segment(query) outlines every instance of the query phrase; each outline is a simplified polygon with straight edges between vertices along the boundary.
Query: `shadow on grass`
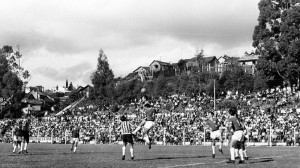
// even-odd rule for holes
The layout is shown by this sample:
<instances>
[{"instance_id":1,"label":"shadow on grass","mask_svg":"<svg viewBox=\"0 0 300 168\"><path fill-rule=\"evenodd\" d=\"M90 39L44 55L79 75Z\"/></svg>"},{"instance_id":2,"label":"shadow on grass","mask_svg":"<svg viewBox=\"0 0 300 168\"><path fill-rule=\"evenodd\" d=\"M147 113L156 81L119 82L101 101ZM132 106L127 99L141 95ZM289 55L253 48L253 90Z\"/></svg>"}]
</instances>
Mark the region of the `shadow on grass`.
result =
<instances>
[{"instance_id":1,"label":"shadow on grass","mask_svg":"<svg viewBox=\"0 0 300 168\"><path fill-rule=\"evenodd\" d=\"M275 161L271 158L265 157L267 158L250 159L249 162L249 164L261 163L266 162L270 162Z\"/></svg>"},{"instance_id":2,"label":"shadow on grass","mask_svg":"<svg viewBox=\"0 0 300 168\"><path fill-rule=\"evenodd\" d=\"M188 156L186 157L159 157L155 158L141 159L135 159L136 161L151 160L162 160L177 159L181 159L196 158L205 158L210 156Z\"/></svg>"}]
</instances>

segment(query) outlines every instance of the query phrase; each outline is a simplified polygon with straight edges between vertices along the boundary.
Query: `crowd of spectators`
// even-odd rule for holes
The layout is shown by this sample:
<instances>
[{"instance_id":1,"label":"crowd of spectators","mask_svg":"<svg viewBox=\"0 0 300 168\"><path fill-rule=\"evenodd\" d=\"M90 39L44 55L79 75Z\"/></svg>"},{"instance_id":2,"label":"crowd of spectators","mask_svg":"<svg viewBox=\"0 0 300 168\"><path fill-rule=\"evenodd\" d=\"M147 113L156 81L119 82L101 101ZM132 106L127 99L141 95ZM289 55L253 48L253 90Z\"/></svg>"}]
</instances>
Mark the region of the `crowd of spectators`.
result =
<instances>
[{"instance_id":1,"label":"crowd of spectators","mask_svg":"<svg viewBox=\"0 0 300 168\"><path fill-rule=\"evenodd\" d=\"M206 116L208 112L214 110L215 103L217 107L215 111L222 124L224 131L227 117L228 106L224 105L224 100L235 102L238 107L238 114L245 124L248 131L248 135L249 142L270 142L270 134L272 142L285 142L288 144L298 142L300 110L299 92L278 89L263 93L255 93L244 95L243 94L229 93L214 102L213 98L206 95L196 95L189 97L183 95L172 95L165 97L161 97L154 100L149 100L152 106L157 109L156 120L156 125L151 132L154 142L161 142L168 145L169 144L175 145L187 142L191 144L199 144L210 140L209 132L206 126ZM96 143L114 143L121 140L121 136L120 131L116 129L120 123L119 119L121 115L126 115L129 120L136 126L146 117L142 107L146 100L135 100L128 104L120 105L120 110L114 113L107 110L100 110L92 106L79 107L75 110L80 110L80 114L75 113L71 115L61 116L50 115L40 118L31 117L31 131L30 136L37 142L41 141L45 138L51 138L59 143L67 143L70 139L70 129L75 125L80 125L81 131L81 140L85 143L89 143L93 141ZM2 128L6 125L13 125L16 121L12 119L6 119L1 121ZM11 130L6 131L6 138L2 138L3 141L9 141ZM226 138L225 130L223 137Z\"/></svg>"}]
</instances>

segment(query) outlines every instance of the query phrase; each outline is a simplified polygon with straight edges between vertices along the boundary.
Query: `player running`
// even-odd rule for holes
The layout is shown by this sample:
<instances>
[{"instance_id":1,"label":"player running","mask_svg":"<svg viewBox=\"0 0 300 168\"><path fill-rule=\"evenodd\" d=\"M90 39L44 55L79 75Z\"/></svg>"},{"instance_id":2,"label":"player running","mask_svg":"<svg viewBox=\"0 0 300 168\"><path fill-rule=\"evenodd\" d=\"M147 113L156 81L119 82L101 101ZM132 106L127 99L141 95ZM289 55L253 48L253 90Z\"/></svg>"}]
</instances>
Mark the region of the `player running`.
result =
<instances>
[{"instance_id":1,"label":"player running","mask_svg":"<svg viewBox=\"0 0 300 168\"><path fill-rule=\"evenodd\" d=\"M235 149L237 149L239 150L240 158L239 164L243 164L245 163L243 155L243 152L241 148L241 140L243 136L243 130L242 126L240 122L237 118L236 116L237 114L237 109L235 108L230 108L229 111L230 117L228 120L227 126L229 133L232 129L234 132L231 139L230 146L230 156L231 156L229 161L226 162L229 163L235 163Z\"/></svg>"},{"instance_id":2,"label":"player running","mask_svg":"<svg viewBox=\"0 0 300 168\"><path fill-rule=\"evenodd\" d=\"M221 125L219 121L215 115L214 116L214 112L210 112L209 114L208 112L208 120L206 121L211 131L210 138L211 136L212 142L212 158L215 158L215 149L216 139L219 139L220 143L219 148L218 150L223 154L222 146L223 144L223 140L222 135L220 129L219 129Z\"/></svg>"},{"instance_id":3,"label":"player running","mask_svg":"<svg viewBox=\"0 0 300 168\"><path fill-rule=\"evenodd\" d=\"M142 127L143 125L143 134L142 139L144 139L146 143L147 144L149 145L149 149L151 149L151 141L149 137L149 132L155 125L155 116L156 110L154 108L153 109L149 103L146 103L144 106L146 115L146 119L142 121L142 123L137 127L135 131L134 131L131 133L135 135Z\"/></svg>"},{"instance_id":4,"label":"player running","mask_svg":"<svg viewBox=\"0 0 300 168\"><path fill-rule=\"evenodd\" d=\"M77 149L78 143L79 142L80 130L79 126L75 125L72 129L71 127L72 140L72 144L71 151L73 151L75 153Z\"/></svg>"},{"instance_id":5,"label":"player running","mask_svg":"<svg viewBox=\"0 0 300 168\"><path fill-rule=\"evenodd\" d=\"M125 152L127 144L128 142L131 145L130 150L131 158L133 161L134 157L134 145L131 130L132 125L131 124L128 120L127 122L127 118L124 115L120 118L121 122L121 126L117 129L121 129L122 138L123 142L122 151L122 160L125 160Z\"/></svg>"}]
</instances>

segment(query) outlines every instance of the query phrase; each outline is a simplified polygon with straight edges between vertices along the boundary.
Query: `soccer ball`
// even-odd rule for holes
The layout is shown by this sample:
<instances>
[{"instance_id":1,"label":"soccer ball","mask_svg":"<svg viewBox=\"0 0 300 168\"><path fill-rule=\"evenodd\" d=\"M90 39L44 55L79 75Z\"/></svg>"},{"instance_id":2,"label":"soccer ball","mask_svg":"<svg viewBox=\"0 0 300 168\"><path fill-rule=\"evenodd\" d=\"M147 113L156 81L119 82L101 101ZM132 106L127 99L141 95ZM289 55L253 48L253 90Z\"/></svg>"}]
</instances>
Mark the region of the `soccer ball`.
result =
<instances>
[{"instance_id":1,"label":"soccer ball","mask_svg":"<svg viewBox=\"0 0 300 168\"><path fill-rule=\"evenodd\" d=\"M141 90L141 93L145 93L146 91L145 87L144 89L143 87Z\"/></svg>"}]
</instances>

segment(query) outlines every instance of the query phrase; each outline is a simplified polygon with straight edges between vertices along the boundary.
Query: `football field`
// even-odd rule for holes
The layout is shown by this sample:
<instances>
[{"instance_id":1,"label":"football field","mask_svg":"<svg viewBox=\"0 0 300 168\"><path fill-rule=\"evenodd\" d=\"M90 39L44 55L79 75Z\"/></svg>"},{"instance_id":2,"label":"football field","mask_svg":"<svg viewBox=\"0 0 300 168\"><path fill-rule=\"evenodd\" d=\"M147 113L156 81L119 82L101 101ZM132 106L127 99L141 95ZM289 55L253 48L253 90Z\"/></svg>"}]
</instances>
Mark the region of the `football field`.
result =
<instances>
[{"instance_id":1,"label":"football field","mask_svg":"<svg viewBox=\"0 0 300 168\"><path fill-rule=\"evenodd\" d=\"M197 146L154 146L149 150L147 146L141 145L135 145L135 160L130 160L129 145L126 150L126 159L122 161L121 145L79 145L77 152L73 154L70 150L70 145L52 144L29 144L28 154L16 154L12 153L12 144L1 143L0 146L0 167L30 168L51 167L59 167L66 168L70 167L74 168L95 167L118 167L125 168L123 167L152 168L172 168L195 167L202 167L206 168L217 167L247 167L251 168L280 167L300 167L300 147L249 147L247 148L249 159L245 164L237 164L239 160L236 160L236 164L227 164L226 162L229 158L229 149L226 147L223 148L224 154L222 154L218 151L216 151L216 158L212 160L211 153L211 147Z\"/></svg>"}]
</instances>

